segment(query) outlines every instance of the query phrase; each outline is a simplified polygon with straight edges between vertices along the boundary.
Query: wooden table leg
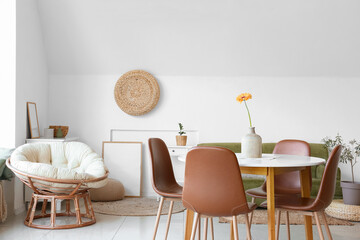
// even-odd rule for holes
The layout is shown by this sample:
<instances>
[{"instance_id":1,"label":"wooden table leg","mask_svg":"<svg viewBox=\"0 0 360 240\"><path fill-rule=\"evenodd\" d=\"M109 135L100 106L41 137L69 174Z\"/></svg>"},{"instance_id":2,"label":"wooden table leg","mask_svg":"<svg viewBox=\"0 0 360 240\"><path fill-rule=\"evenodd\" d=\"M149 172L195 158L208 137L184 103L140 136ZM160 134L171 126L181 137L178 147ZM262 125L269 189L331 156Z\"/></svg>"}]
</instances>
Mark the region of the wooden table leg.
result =
<instances>
[{"instance_id":1,"label":"wooden table leg","mask_svg":"<svg viewBox=\"0 0 360 240\"><path fill-rule=\"evenodd\" d=\"M309 174L311 174L311 167L306 167L306 169L302 170L301 173L301 193L302 197L310 197L310 178ZM312 224L312 218L313 217L304 215L305 225L306 240L311 240L313 239Z\"/></svg>"},{"instance_id":2,"label":"wooden table leg","mask_svg":"<svg viewBox=\"0 0 360 240\"><path fill-rule=\"evenodd\" d=\"M187 209L186 212L186 219L185 230L184 239L186 240L190 240L191 236L193 221L194 216L194 212L191 210Z\"/></svg>"},{"instance_id":3,"label":"wooden table leg","mask_svg":"<svg viewBox=\"0 0 360 240\"><path fill-rule=\"evenodd\" d=\"M275 208L274 179L274 168L269 167L267 173L266 183L267 191L267 201L268 221L268 239L272 239L271 240L275 239Z\"/></svg>"}]
</instances>

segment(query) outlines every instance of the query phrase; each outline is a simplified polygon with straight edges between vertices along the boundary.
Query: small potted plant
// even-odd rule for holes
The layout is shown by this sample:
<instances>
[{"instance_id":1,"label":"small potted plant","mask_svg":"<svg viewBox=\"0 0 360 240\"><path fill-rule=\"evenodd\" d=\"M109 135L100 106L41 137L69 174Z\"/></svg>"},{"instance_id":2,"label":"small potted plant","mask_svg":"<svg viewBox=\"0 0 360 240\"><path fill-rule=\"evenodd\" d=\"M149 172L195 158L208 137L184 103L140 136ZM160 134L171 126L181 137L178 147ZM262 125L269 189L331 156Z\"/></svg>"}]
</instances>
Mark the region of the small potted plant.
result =
<instances>
[{"instance_id":1,"label":"small potted plant","mask_svg":"<svg viewBox=\"0 0 360 240\"><path fill-rule=\"evenodd\" d=\"M180 131L178 133L180 134L176 136L176 140L177 146L186 146L187 138L187 136L183 134L187 134L186 133L184 130L182 123L178 123Z\"/></svg>"},{"instance_id":2,"label":"small potted plant","mask_svg":"<svg viewBox=\"0 0 360 240\"><path fill-rule=\"evenodd\" d=\"M327 137L322 140L329 151L330 151L337 145L342 145L343 147L342 152L340 158L340 162L347 164L349 163L351 168L351 177L352 177L351 181L341 181L341 185L343 194L343 199L345 204L354 205L360 205L360 182L355 182L354 171L354 167L357 163L357 159L360 155L360 142L358 142L354 139L345 144L342 138L338 133L334 140Z\"/></svg>"}]
</instances>

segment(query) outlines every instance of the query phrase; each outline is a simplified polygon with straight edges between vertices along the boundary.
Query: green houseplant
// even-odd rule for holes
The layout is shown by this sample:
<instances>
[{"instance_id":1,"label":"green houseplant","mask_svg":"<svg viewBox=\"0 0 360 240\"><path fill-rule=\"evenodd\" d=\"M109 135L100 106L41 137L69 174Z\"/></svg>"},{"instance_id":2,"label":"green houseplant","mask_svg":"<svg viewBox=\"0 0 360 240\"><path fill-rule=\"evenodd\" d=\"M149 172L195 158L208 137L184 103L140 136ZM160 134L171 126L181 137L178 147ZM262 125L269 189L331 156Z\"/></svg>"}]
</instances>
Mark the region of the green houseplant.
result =
<instances>
[{"instance_id":1,"label":"green houseplant","mask_svg":"<svg viewBox=\"0 0 360 240\"><path fill-rule=\"evenodd\" d=\"M185 146L187 141L187 136L185 135L186 133L184 130L184 128L182 124L183 123L178 123L179 127L179 135L176 136L176 142L178 146Z\"/></svg>"},{"instance_id":2,"label":"green houseplant","mask_svg":"<svg viewBox=\"0 0 360 240\"><path fill-rule=\"evenodd\" d=\"M342 145L343 147L342 152L340 158L340 162L347 164L350 164L351 172L351 181L341 181L341 187L342 187L344 203L352 205L360 205L360 182L355 181L354 171L354 167L358 161L358 157L360 156L360 143L354 139L348 142L350 143L345 143L342 137L338 133L334 139L326 137L322 140L326 148L330 151L337 145Z\"/></svg>"}]
</instances>

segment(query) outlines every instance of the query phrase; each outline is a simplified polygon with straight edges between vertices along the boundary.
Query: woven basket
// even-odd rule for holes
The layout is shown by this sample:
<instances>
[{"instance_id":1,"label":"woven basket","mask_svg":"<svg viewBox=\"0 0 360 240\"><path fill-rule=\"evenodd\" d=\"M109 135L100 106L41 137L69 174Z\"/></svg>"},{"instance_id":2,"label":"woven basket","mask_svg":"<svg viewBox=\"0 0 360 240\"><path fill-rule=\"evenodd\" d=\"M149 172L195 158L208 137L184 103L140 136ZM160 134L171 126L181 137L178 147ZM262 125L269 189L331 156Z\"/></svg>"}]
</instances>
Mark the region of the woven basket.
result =
<instances>
[{"instance_id":1,"label":"woven basket","mask_svg":"<svg viewBox=\"0 0 360 240\"><path fill-rule=\"evenodd\" d=\"M157 104L160 96L160 90L157 82L155 78L149 73L145 71L141 70L134 70L126 73L120 77L115 86L114 90L114 94L115 100L118 106L127 114L136 116L144 114L151 111Z\"/></svg>"},{"instance_id":2,"label":"woven basket","mask_svg":"<svg viewBox=\"0 0 360 240\"><path fill-rule=\"evenodd\" d=\"M56 139L56 134L59 128L61 128L63 134L63 138L65 138L68 132L69 128L69 126L49 126L50 129L54 129L54 136Z\"/></svg>"},{"instance_id":3,"label":"woven basket","mask_svg":"<svg viewBox=\"0 0 360 240\"><path fill-rule=\"evenodd\" d=\"M352 221L360 221L360 206L354 205L347 205L343 203L343 200L333 200L331 204L326 208L325 212L330 216L341 219Z\"/></svg>"}]
</instances>

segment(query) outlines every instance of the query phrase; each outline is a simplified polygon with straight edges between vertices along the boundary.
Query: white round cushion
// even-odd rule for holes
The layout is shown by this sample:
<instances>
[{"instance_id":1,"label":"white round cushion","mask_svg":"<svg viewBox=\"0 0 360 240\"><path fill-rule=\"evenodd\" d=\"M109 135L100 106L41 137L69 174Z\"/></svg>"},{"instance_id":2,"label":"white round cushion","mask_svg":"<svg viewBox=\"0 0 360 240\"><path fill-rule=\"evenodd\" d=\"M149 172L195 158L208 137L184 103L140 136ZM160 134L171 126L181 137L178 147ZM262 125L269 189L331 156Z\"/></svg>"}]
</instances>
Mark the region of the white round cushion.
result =
<instances>
[{"instance_id":1,"label":"white round cushion","mask_svg":"<svg viewBox=\"0 0 360 240\"><path fill-rule=\"evenodd\" d=\"M85 144L80 142L57 142L53 143L36 143L26 144L19 147L11 154L11 165L19 170L28 174L46 178L59 179L84 180L99 178L106 174L107 169L102 158L89 147ZM107 184L107 178L101 181L82 184L90 188L99 188Z\"/></svg>"}]
</instances>

